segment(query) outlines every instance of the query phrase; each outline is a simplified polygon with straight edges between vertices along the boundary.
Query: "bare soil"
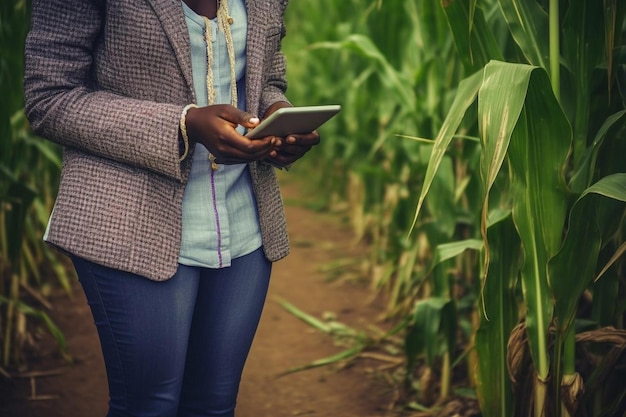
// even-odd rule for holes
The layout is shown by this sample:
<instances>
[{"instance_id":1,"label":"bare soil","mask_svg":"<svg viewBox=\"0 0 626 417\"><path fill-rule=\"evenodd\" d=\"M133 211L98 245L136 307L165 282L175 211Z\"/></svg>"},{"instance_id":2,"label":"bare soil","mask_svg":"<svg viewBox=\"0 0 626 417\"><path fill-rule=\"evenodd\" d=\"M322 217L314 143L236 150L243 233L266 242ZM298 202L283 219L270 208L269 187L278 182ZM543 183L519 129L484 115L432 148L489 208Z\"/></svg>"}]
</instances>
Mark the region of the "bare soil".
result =
<instances>
[{"instance_id":1,"label":"bare soil","mask_svg":"<svg viewBox=\"0 0 626 417\"><path fill-rule=\"evenodd\" d=\"M268 299L243 377L237 410L237 417L286 417L303 416L374 417L391 415L389 407L393 400L393 388L364 361L357 361L346 367L327 366L294 373L283 374L287 369L338 353L344 349L334 343L332 338L315 330L284 309L277 301L281 299L318 318L330 312L340 321L356 328L364 328L377 321L382 310L373 300L365 284L352 280L328 282L324 267L348 258L357 259L365 252L354 244L350 231L336 216L313 211L300 204L302 186L289 176L281 176L293 252L288 257L275 264ZM106 415L108 396L105 373L95 327L80 287L76 284L70 298L62 292L53 297L51 316L66 336L71 363L64 360L49 337L41 335L38 349L28 363L28 367L15 372L10 380L0 376L0 417L96 417Z\"/></svg>"}]
</instances>

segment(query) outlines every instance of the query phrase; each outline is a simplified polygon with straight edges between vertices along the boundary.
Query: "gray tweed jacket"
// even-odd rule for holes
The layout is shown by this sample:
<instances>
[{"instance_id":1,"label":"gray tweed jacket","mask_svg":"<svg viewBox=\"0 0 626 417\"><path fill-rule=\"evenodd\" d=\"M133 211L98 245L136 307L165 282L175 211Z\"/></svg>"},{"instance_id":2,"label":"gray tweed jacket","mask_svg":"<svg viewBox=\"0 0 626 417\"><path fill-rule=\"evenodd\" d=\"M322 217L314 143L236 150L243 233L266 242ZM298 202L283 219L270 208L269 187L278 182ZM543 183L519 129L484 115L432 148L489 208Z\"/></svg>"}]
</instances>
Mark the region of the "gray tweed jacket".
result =
<instances>
[{"instance_id":1,"label":"gray tweed jacket","mask_svg":"<svg viewBox=\"0 0 626 417\"><path fill-rule=\"evenodd\" d=\"M154 280L166 280L176 272L181 235L183 193L192 158L179 163L178 119L185 104L194 102L188 33L180 0L33 0L31 30L27 38L25 57L26 68L24 83L27 115L36 133L64 146L64 155L60 187L51 220L47 241L64 251L116 269L132 272ZM246 0L249 25L247 44L246 102L249 113L262 115L273 102L286 99L285 59L279 49L285 32L283 18L287 0ZM282 202L273 167L263 163L251 163L249 167L256 196L265 254L273 262L287 255L289 248Z\"/></svg>"}]
</instances>

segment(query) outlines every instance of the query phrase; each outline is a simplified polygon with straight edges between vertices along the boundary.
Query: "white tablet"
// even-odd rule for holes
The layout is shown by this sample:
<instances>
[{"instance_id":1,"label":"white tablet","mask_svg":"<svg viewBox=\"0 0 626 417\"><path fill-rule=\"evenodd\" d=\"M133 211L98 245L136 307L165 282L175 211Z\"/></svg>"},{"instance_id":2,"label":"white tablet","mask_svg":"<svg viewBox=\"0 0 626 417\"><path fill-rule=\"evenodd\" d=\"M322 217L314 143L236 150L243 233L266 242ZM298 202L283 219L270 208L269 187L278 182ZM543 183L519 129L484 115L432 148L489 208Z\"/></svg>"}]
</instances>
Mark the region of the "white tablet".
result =
<instances>
[{"instance_id":1,"label":"white tablet","mask_svg":"<svg viewBox=\"0 0 626 417\"><path fill-rule=\"evenodd\" d=\"M309 133L315 130L339 112L341 109L341 105L323 105L317 106L287 107L278 109L245 135L252 139L270 136L286 137L291 134L304 134Z\"/></svg>"}]
</instances>

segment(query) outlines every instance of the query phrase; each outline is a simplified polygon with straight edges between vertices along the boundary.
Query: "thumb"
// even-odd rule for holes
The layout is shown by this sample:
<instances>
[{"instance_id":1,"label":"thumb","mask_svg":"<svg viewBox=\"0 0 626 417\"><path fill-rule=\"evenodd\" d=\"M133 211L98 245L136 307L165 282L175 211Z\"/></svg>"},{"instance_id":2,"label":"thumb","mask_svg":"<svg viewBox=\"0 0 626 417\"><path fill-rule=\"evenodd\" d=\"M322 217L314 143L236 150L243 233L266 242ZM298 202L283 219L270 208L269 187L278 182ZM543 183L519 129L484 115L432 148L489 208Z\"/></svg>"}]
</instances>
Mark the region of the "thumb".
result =
<instances>
[{"instance_id":1,"label":"thumb","mask_svg":"<svg viewBox=\"0 0 626 417\"><path fill-rule=\"evenodd\" d=\"M252 128L256 127L259 123L260 122L259 118L247 112L241 112L239 120L239 124L249 129Z\"/></svg>"}]
</instances>

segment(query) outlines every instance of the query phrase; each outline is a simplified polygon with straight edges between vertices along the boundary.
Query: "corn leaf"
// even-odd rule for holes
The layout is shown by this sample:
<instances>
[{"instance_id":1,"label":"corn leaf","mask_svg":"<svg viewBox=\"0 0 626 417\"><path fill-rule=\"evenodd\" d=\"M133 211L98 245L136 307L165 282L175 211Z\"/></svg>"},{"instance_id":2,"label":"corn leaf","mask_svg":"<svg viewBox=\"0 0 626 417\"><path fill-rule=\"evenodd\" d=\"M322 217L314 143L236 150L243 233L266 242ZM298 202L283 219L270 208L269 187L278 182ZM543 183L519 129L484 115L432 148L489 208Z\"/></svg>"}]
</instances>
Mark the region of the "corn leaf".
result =
<instances>
[{"instance_id":1,"label":"corn leaf","mask_svg":"<svg viewBox=\"0 0 626 417\"><path fill-rule=\"evenodd\" d=\"M485 191L481 228L486 239L489 193L499 175L505 159L509 157L513 195L513 217L523 244L525 261L522 268L523 288L528 309L527 322L532 355L540 376L545 379L549 370L549 361L547 353L547 330L553 310L547 279L547 261L558 250L567 207L564 167L571 140L571 128L552 92L546 72L536 67L492 61L485 67L482 79L478 80L476 74L466 80L465 88L459 88L459 93L434 145L416 212L417 217L423 201L454 132L472 101L478 96L478 116L483 150L481 168L483 187ZM489 239L485 247L485 264L489 265Z\"/></svg>"},{"instance_id":2,"label":"corn leaf","mask_svg":"<svg viewBox=\"0 0 626 417\"><path fill-rule=\"evenodd\" d=\"M485 67L483 82L478 94L478 115L481 138L482 151L481 160L481 178L485 192L483 205L481 227L482 235L486 235L487 220L490 192L500 172L506 157L512 133L517 123L523 107L529 81L528 75L532 68L528 66L507 64L497 61L492 61ZM485 261L489 263L489 248L487 244ZM503 88L507 88L507 94L502 94Z\"/></svg>"},{"instance_id":3,"label":"corn leaf","mask_svg":"<svg viewBox=\"0 0 626 417\"><path fill-rule=\"evenodd\" d=\"M626 252L626 242L623 242L616 251L608 262L598 274L594 279L594 282L597 282Z\"/></svg>"},{"instance_id":4,"label":"corn leaf","mask_svg":"<svg viewBox=\"0 0 626 417\"><path fill-rule=\"evenodd\" d=\"M457 203L454 199L455 175L452 158L445 156L442 161L438 171L431 185L432 189L427 203L428 213L436 213L437 218L436 227L440 230L447 240L452 238L457 225L459 208Z\"/></svg>"},{"instance_id":5,"label":"corn leaf","mask_svg":"<svg viewBox=\"0 0 626 417\"><path fill-rule=\"evenodd\" d=\"M606 54L603 12L603 5L601 1L576 0L570 0L563 23L562 50L563 62L571 76L571 84L567 93L573 95L568 102L574 106L574 115L572 120L574 133L574 163L576 166L581 159L587 147L587 140L592 103L592 86L590 82L594 70L603 63Z\"/></svg>"},{"instance_id":6,"label":"corn leaf","mask_svg":"<svg viewBox=\"0 0 626 417\"><path fill-rule=\"evenodd\" d=\"M508 216L500 219L487 228L487 237L493 249L489 267L490 275L484 282L480 300L484 312L480 316L480 324L475 337L475 348L478 356L477 373L477 393L483 417L499 417L512 415L513 403L510 378L506 360L507 356L507 346L511 331L517 323L517 305L515 297L515 289L520 267L521 253L520 241L509 212Z\"/></svg>"},{"instance_id":7,"label":"corn leaf","mask_svg":"<svg viewBox=\"0 0 626 417\"><path fill-rule=\"evenodd\" d=\"M0 184L5 184L0 187L0 201L3 205L2 209L6 212L5 217L5 224L1 225L6 231L8 260L13 268L17 268L18 261L24 236L24 229L28 211L31 206L33 201L37 196L37 192L27 184L21 181L4 165L0 163Z\"/></svg>"},{"instance_id":8,"label":"corn leaf","mask_svg":"<svg viewBox=\"0 0 626 417\"><path fill-rule=\"evenodd\" d=\"M24 314L38 319L43 322L50 333L54 338L64 358L71 359L67 352L67 347L66 340L62 332L49 316L44 311L36 309L23 302L18 300L17 302L11 300L0 294L0 305L6 304L7 306L14 302L19 311Z\"/></svg>"},{"instance_id":9,"label":"corn leaf","mask_svg":"<svg viewBox=\"0 0 626 417\"><path fill-rule=\"evenodd\" d=\"M450 340L451 329L456 327L456 316L453 300L441 297L431 297L417 302L413 310L410 328L405 340L408 359L408 369L412 369L414 363L417 356L424 353L429 366L433 366L435 362L435 358L441 354L444 347L451 354L454 341L454 337Z\"/></svg>"},{"instance_id":10,"label":"corn leaf","mask_svg":"<svg viewBox=\"0 0 626 417\"><path fill-rule=\"evenodd\" d=\"M307 324L316 329L325 333L330 334L332 330L331 326L327 323L324 322L311 315L304 312L296 307L292 304L284 300L278 300L279 304L285 309L293 315Z\"/></svg>"},{"instance_id":11,"label":"corn leaf","mask_svg":"<svg viewBox=\"0 0 626 417\"><path fill-rule=\"evenodd\" d=\"M468 240L458 241L437 245L433 261L433 265L436 265L440 263L454 258L462 254L467 250L473 250L480 251L483 246L483 241L478 239L466 239Z\"/></svg>"},{"instance_id":12,"label":"corn leaf","mask_svg":"<svg viewBox=\"0 0 626 417\"><path fill-rule=\"evenodd\" d=\"M539 66L550 72L549 59L549 28L548 15L539 5L535 0L498 0L503 14L508 24L513 37L528 61L532 65Z\"/></svg>"},{"instance_id":13,"label":"corn leaf","mask_svg":"<svg viewBox=\"0 0 626 417\"><path fill-rule=\"evenodd\" d=\"M578 199L571 210L568 230L562 248L550 261L549 268L549 283L555 298L555 313L558 331L564 334L573 322L579 299L583 292L592 282L595 275L599 252L606 229L615 230L615 226L611 220L620 218L619 214L623 213L623 204L615 204L615 202L626 202L626 174L615 174L603 178L586 190Z\"/></svg>"},{"instance_id":14,"label":"corn leaf","mask_svg":"<svg viewBox=\"0 0 626 417\"><path fill-rule=\"evenodd\" d=\"M482 72L478 72L462 81L458 87L457 94L450 110L435 140L424 179L424 183L420 194L412 225L410 229L412 231L415 226L426 196L429 191L438 169L453 138L468 108L472 105L476 98L482 79Z\"/></svg>"},{"instance_id":15,"label":"corn leaf","mask_svg":"<svg viewBox=\"0 0 626 417\"><path fill-rule=\"evenodd\" d=\"M545 70L527 65L492 62L485 69L485 81L479 93L479 117L485 150L484 155L485 167L482 171L489 182L485 185L489 188L504 155L508 156L513 205L512 210L514 221L522 242L524 261L521 272L523 293L527 308L526 320L531 352L539 377L545 381L549 371L549 358L547 352L547 334L553 308L547 280L547 261L559 249L567 207L564 167L571 142L571 128L551 90L550 82ZM508 93L501 94L505 87Z\"/></svg>"},{"instance_id":16,"label":"corn leaf","mask_svg":"<svg viewBox=\"0 0 626 417\"><path fill-rule=\"evenodd\" d=\"M284 376L289 374L298 372L323 366L331 365L340 362L349 360L353 358L362 352L365 346L360 344L353 347L344 350L338 353L324 358L318 359L306 364L298 366L292 367L283 372L278 375L280 376Z\"/></svg>"},{"instance_id":17,"label":"corn leaf","mask_svg":"<svg viewBox=\"0 0 626 417\"><path fill-rule=\"evenodd\" d=\"M577 194L582 193L585 188L590 187L593 176L596 169L598 154L610 130L616 126L623 125L626 118L626 110L622 110L608 117L602 125L596 134L592 144L587 149L570 182L570 186L573 192Z\"/></svg>"},{"instance_id":18,"label":"corn leaf","mask_svg":"<svg viewBox=\"0 0 626 417\"><path fill-rule=\"evenodd\" d=\"M470 74L483 68L492 59L502 60L504 59L501 51L498 46L491 28L487 24L485 18L481 9L477 7L475 0L455 0L451 1L442 1L443 8L449 23L450 28L460 57L466 69Z\"/></svg>"},{"instance_id":19,"label":"corn leaf","mask_svg":"<svg viewBox=\"0 0 626 417\"><path fill-rule=\"evenodd\" d=\"M311 46L315 49L345 49L359 54L369 60L378 67L381 81L385 84L388 89L394 93L394 97L400 99L403 109L415 109L416 101L415 97L407 87L410 83L402 73L396 70L370 38L359 34L353 34L348 36L345 40L338 42L320 42Z\"/></svg>"}]
</instances>

